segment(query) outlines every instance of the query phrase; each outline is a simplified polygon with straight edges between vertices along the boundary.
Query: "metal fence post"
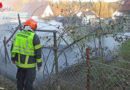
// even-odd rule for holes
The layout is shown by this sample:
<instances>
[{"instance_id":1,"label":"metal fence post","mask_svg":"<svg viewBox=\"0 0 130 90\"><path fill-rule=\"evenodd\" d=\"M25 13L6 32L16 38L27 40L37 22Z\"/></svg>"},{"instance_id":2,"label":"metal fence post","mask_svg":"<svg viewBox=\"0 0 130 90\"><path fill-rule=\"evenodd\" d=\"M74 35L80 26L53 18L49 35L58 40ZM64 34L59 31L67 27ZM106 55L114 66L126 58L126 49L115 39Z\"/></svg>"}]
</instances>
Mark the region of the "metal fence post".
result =
<instances>
[{"instance_id":1,"label":"metal fence post","mask_svg":"<svg viewBox=\"0 0 130 90\"><path fill-rule=\"evenodd\" d=\"M87 90L90 90L90 49L88 47L86 50L87 58L86 57L87 61L86 59L87 63Z\"/></svg>"},{"instance_id":2,"label":"metal fence post","mask_svg":"<svg viewBox=\"0 0 130 90\"><path fill-rule=\"evenodd\" d=\"M4 37L4 41L2 42L4 42L4 46L5 54L5 65L7 62L7 57L6 59L7 54L6 43L6 37Z\"/></svg>"},{"instance_id":3,"label":"metal fence post","mask_svg":"<svg viewBox=\"0 0 130 90\"><path fill-rule=\"evenodd\" d=\"M58 75L58 63L57 50L58 52L57 48L58 50L57 45L56 32L53 32L54 38L54 56L55 64L56 76L56 90L60 90L59 82Z\"/></svg>"}]
</instances>

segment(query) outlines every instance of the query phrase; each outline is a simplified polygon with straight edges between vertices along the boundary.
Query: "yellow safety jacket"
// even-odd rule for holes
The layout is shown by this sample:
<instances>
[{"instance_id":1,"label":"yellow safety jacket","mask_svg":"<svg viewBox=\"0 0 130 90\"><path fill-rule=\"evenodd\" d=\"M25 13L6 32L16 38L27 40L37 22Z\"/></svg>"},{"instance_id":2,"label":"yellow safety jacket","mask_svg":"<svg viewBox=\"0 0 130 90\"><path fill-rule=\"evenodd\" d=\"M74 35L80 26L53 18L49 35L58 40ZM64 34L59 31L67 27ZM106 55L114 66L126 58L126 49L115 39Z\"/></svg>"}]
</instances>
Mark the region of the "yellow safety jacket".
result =
<instances>
[{"instance_id":1,"label":"yellow safety jacket","mask_svg":"<svg viewBox=\"0 0 130 90\"><path fill-rule=\"evenodd\" d=\"M34 63L30 63L29 65L28 61L30 56L34 56L35 54L34 55L34 50L37 49L41 48L41 45L39 44L35 46L33 44L33 40L35 33L30 31L26 31L24 30L19 33L15 35L13 43L13 47L11 53L11 54L13 58L16 54L17 52L18 56L18 61L17 59L16 64L18 67L25 68L31 68L36 67L36 62ZM26 63L21 63L20 56L21 55L26 55L25 62ZM37 62L40 62L38 63L42 62L42 60L40 57L38 60L37 58Z\"/></svg>"}]
</instances>

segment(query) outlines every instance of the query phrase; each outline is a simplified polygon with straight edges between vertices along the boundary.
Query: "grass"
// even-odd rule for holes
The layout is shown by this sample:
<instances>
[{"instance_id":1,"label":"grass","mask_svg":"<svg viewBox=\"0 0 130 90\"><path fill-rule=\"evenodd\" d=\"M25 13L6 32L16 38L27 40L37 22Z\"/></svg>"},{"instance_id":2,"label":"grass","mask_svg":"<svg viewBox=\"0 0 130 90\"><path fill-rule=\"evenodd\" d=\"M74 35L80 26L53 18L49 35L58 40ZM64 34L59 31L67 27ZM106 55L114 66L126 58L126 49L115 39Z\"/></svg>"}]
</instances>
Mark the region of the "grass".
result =
<instances>
[{"instance_id":1,"label":"grass","mask_svg":"<svg viewBox=\"0 0 130 90\"><path fill-rule=\"evenodd\" d=\"M126 89L130 88L130 84L129 86L130 80L128 78L130 78L129 76L130 74L130 72L122 70L123 69L126 69L123 67L127 64L126 63L122 63L117 61L113 61L107 64L99 62L101 64L96 63L98 64L93 63L91 64L92 66L90 70L91 86L92 90L128 90ZM95 61L97 62L99 61L95 60L94 59L94 63ZM113 67L118 67L116 68ZM121 67L122 69L120 69Z\"/></svg>"},{"instance_id":2,"label":"grass","mask_svg":"<svg viewBox=\"0 0 130 90\"><path fill-rule=\"evenodd\" d=\"M120 53L123 58L129 61L130 61L130 40L128 40L124 42L121 47Z\"/></svg>"},{"instance_id":3,"label":"grass","mask_svg":"<svg viewBox=\"0 0 130 90\"><path fill-rule=\"evenodd\" d=\"M92 60L91 60L90 75L90 90L129 90L130 88L130 80L127 78L130 78L130 72L119 69L122 68L126 69L125 68L126 63L119 62L117 61L113 61L109 63L102 62L100 59ZM79 63L78 63L67 68L59 72L59 82L61 89L62 90L86 90L87 82L87 67L86 60L85 62ZM41 86L47 86L46 88L44 87L44 89L45 90L55 90L57 89L53 89L56 87L55 82L51 83L54 79L54 78L49 81L45 82ZM43 87L40 87L42 88L38 90L42 90L43 88ZM118 68L113 68L113 67L117 67Z\"/></svg>"}]
</instances>

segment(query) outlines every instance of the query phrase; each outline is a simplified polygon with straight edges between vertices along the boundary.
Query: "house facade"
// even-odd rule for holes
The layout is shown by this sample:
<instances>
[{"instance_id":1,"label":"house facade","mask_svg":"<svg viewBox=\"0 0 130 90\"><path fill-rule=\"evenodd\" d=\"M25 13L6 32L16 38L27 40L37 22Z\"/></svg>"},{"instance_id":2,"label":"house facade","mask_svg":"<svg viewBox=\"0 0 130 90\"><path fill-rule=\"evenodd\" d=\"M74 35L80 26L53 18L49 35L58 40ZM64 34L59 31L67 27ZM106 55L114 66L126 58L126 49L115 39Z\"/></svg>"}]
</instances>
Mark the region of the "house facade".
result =
<instances>
[{"instance_id":1,"label":"house facade","mask_svg":"<svg viewBox=\"0 0 130 90\"><path fill-rule=\"evenodd\" d=\"M124 26L124 30L129 31L130 31L130 0L125 0L119 11L123 14L124 24L123 22Z\"/></svg>"},{"instance_id":2,"label":"house facade","mask_svg":"<svg viewBox=\"0 0 130 90\"><path fill-rule=\"evenodd\" d=\"M97 15L95 13L90 10L86 9L86 11L77 13L77 16L81 18L82 19L82 23L85 24L91 24L89 23L97 17Z\"/></svg>"},{"instance_id":3,"label":"house facade","mask_svg":"<svg viewBox=\"0 0 130 90\"><path fill-rule=\"evenodd\" d=\"M41 17L46 17L53 16L54 15L50 5L48 4L45 9Z\"/></svg>"},{"instance_id":4,"label":"house facade","mask_svg":"<svg viewBox=\"0 0 130 90\"><path fill-rule=\"evenodd\" d=\"M26 5L25 6L23 10L23 12L26 12L32 15L33 16L37 17L42 18L50 17L54 15L53 10L52 10L50 5L49 2L31 2L33 3L29 3Z\"/></svg>"},{"instance_id":5,"label":"house facade","mask_svg":"<svg viewBox=\"0 0 130 90\"><path fill-rule=\"evenodd\" d=\"M118 11L116 11L113 15L113 19L122 20L122 24L124 27L125 32L126 31L130 31L130 0L124 0L122 5L121 6Z\"/></svg>"}]
</instances>

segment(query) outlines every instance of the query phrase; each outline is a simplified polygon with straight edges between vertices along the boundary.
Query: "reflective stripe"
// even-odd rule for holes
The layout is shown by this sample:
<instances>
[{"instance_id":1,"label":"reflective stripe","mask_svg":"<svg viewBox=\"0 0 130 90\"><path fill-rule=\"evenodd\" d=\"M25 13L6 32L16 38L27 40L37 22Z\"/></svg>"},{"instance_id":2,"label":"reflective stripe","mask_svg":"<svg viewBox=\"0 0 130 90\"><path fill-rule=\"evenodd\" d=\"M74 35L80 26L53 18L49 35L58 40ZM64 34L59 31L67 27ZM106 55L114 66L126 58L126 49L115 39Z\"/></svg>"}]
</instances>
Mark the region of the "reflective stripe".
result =
<instances>
[{"instance_id":1,"label":"reflective stripe","mask_svg":"<svg viewBox=\"0 0 130 90\"><path fill-rule=\"evenodd\" d=\"M11 56L12 58L15 57L16 53L11 53Z\"/></svg>"},{"instance_id":2,"label":"reflective stripe","mask_svg":"<svg viewBox=\"0 0 130 90\"><path fill-rule=\"evenodd\" d=\"M36 59L38 63L42 62L42 58L38 59Z\"/></svg>"},{"instance_id":3,"label":"reflective stripe","mask_svg":"<svg viewBox=\"0 0 130 90\"><path fill-rule=\"evenodd\" d=\"M38 49L42 47L39 43L38 45L35 46L35 49Z\"/></svg>"},{"instance_id":4,"label":"reflective stripe","mask_svg":"<svg viewBox=\"0 0 130 90\"><path fill-rule=\"evenodd\" d=\"M28 45L28 41L27 39L26 46L26 50L28 47L27 48Z\"/></svg>"},{"instance_id":5,"label":"reflective stripe","mask_svg":"<svg viewBox=\"0 0 130 90\"><path fill-rule=\"evenodd\" d=\"M25 30L22 31L15 35L15 37L13 43L13 48L11 52L12 53L21 53L19 54L34 56L34 49L33 40L35 33L28 31L23 31Z\"/></svg>"},{"instance_id":6,"label":"reflective stripe","mask_svg":"<svg viewBox=\"0 0 130 90\"><path fill-rule=\"evenodd\" d=\"M16 56L15 55L11 55L12 58Z\"/></svg>"},{"instance_id":7,"label":"reflective stripe","mask_svg":"<svg viewBox=\"0 0 130 90\"><path fill-rule=\"evenodd\" d=\"M18 54L18 62L21 63L20 60L20 54Z\"/></svg>"},{"instance_id":8,"label":"reflective stripe","mask_svg":"<svg viewBox=\"0 0 130 90\"><path fill-rule=\"evenodd\" d=\"M22 68L31 68L36 67L36 63L30 64L24 64L18 63L16 60L16 65Z\"/></svg>"},{"instance_id":9,"label":"reflective stripe","mask_svg":"<svg viewBox=\"0 0 130 90\"><path fill-rule=\"evenodd\" d=\"M29 57L30 56L26 55L25 64L28 64Z\"/></svg>"},{"instance_id":10,"label":"reflective stripe","mask_svg":"<svg viewBox=\"0 0 130 90\"><path fill-rule=\"evenodd\" d=\"M21 50L17 49L13 49L13 52L17 51L22 52L28 54L34 55L34 52L28 52Z\"/></svg>"},{"instance_id":11,"label":"reflective stripe","mask_svg":"<svg viewBox=\"0 0 130 90\"><path fill-rule=\"evenodd\" d=\"M29 49L22 47L13 45L15 46L12 47L22 48L20 49L29 50L35 50L33 49Z\"/></svg>"}]
</instances>

